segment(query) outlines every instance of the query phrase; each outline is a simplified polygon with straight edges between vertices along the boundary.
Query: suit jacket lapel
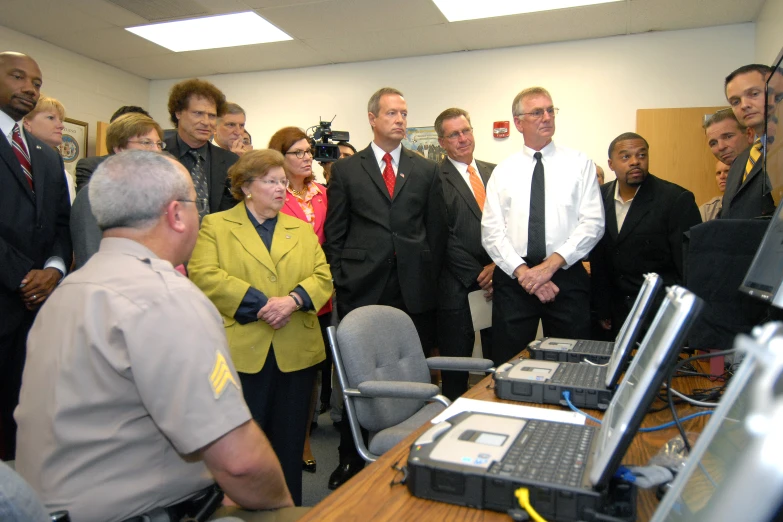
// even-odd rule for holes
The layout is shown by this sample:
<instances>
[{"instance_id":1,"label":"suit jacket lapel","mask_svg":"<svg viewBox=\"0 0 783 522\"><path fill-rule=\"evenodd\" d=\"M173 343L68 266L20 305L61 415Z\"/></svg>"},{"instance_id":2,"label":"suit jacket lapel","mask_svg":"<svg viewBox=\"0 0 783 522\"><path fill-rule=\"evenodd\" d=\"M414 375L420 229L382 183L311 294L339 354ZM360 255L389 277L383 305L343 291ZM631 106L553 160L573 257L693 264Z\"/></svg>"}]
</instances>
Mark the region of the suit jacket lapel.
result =
<instances>
[{"instance_id":1,"label":"suit jacket lapel","mask_svg":"<svg viewBox=\"0 0 783 522\"><path fill-rule=\"evenodd\" d=\"M464 199L471 211L476 216L477 220L481 220L482 214L474 196L464 179L457 170L450 160L446 159L443 163L442 170L445 180L454 187L460 196Z\"/></svg>"},{"instance_id":2,"label":"suit jacket lapel","mask_svg":"<svg viewBox=\"0 0 783 522\"><path fill-rule=\"evenodd\" d=\"M762 169L763 157L759 157L759 159L754 165L743 183L742 179L740 175L740 185L737 191L737 194L745 188L750 182L753 178L761 173ZM742 166L742 171L744 174L744 170L747 163L747 157Z\"/></svg>"},{"instance_id":3,"label":"suit jacket lapel","mask_svg":"<svg viewBox=\"0 0 783 522\"><path fill-rule=\"evenodd\" d=\"M614 200L615 189L617 181L615 179L607 188L603 195L604 199L605 219L606 229L609 233L614 241L616 241L618 236L617 221Z\"/></svg>"},{"instance_id":4,"label":"suit jacket lapel","mask_svg":"<svg viewBox=\"0 0 783 522\"><path fill-rule=\"evenodd\" d=\"M410 155L413 154L402 146L394 190L394 198L398 195L402 189L405 183L410 176L413 170L413 161Z\"/></svg>"},{"instance_id":5,"label":"suit jacket lapel","mask_svg":"<svg viewBox=\"0 0 783 522\"><path fill-rule=\"evenodd\" d=\"M46 184L45 173L45 156L40 144L34 143L34 138L25 130L26 139L28 146L33 174L33 183L35 190L36 212L39 219L43 208L43 198ZM60 175L65 176L64 172Z\"/></svg>"},{"instance_id":6,"label":"suit jacket lapel","mask_svg":"<svg viewBox=\"0 0 783 522\"><path fill-rule=\"evenodd\" d=\"M374 153L371 146L369 146L361 152L362 158L362 166L371 179L376 185L383 195L390 200L391 200L385 183Z\"/></svg>"},{"instance_id":7,"label":"suit jacket lapel","mask_svg":"<svg viewBox=\"0 0 783 522\"><path fill-rule=\"evenodd\" d=\"M297 244L299 239L298 230L302 224L306 224L306 222L293 219L286 219L286 215L279 214L278 221L275 227L272 243L271 258L276 266L284 256Z\"/></svg>"},{"instance_id":8,"label":"suit jacket lapel","mask_svg":"<svg viewBox=\"0 0 783 522\"><path fill-rule=\"evenodd\" d=\"M225 220L235 224L231 229L232 233L247 252L268 269L272 272L276 274L275 264L259 235L247 216L245 204L243 203L237 205L223 214ZM275 231L275 237L277 234L278 224Z\"/></svg>"},{"instance_id":9,"label":"suit jacket lapel","mask_svg":"<svg viewBox=\"0 0 783 522\"><path fill-rule=\"evenodd\" d=\"M284 203L284 207L288 210L287 214L292 215L303 221L307 221L306 215L299 204L295 196L293 196L290 192L286 191L286 198Z\"/></svg>"},{"instance_id":10,"label":"suit jacket lapel","mask_svg":"<svg viewBox=\"0 0 783 522\"><path fill-rule=\"evenodd\" d=\"M15 177L30 200L34 202L35 200L26 177L13 150L11 145L4 135L0 141L0 157L7 165L14 178Z\"/></svg>"},{"instance_id":11,"label":"suit jacket lapel","mask_svg":"<svg viewBox=\"0 0 783 522\"><path fill-rule=\"evenodd\" d=\"M479 174L481 177L485 188L487 184L491 175L492 171L487 165L481 162L477 161L476 160L476 164L478 168Z\"/></svg>"},{"instance_id":12,"label":"suit jacket lapel","mask_svg":"<svg viewBox=\"0 0 783 522\"><path fill-rule=\"evenodd\" d=\"M637 191L617 238L618 243L622 241L631 234L633 230L642 220L645 215L651 210L653 197L655 190L655 178L649 173L647 178Z\"/></svg>"},{"instance_id":13,"label":"suit jacket lapel","mask_svg":"<svg viewBox=\"0 0 783 522\"><path fill-rule=\"evenodd\" d=\"M216 151L217 147L209 143L208 147L210 151L210 209L212 213L219 209L226 184L226 175L227 169L225 165L225 158Z\"/></svg>"}]
</instances>

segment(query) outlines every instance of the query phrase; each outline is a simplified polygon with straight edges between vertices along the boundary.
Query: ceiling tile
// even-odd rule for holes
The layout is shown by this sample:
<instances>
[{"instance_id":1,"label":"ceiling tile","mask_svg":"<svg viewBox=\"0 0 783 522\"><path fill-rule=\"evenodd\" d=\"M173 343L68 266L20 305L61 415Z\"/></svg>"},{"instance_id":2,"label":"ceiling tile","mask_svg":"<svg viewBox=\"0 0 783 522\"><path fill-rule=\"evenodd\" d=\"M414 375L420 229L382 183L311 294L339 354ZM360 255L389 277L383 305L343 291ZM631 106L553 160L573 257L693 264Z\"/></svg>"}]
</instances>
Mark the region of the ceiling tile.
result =
<instances>
[{"instance_id":1,"label":"ceiling tile","mask_svg":"<svg viewBox=\"0 0 783 522\"><path fill-rule=\"evenodd\" d=\"M219 49L179 53L220 73L231 73L304 67L328 63L328 56L319 52L315 52L302 42L296 41L288 41L266 44L252 45L226 49Z\"/></svg>"},{"instance_id":2,"label":"ceiling tile","mask_svg":"<svg viewBox=\"0 0 783 522\"><path fill-rule=\"evenodd\" d=\"M107 60L106 63L140 76L153 80L159 79L182 78L205 76L218 73L219 71L191 58L181 56L182 53L171 53L165 55L113 60Z\"/></svg>"}]
</instances>

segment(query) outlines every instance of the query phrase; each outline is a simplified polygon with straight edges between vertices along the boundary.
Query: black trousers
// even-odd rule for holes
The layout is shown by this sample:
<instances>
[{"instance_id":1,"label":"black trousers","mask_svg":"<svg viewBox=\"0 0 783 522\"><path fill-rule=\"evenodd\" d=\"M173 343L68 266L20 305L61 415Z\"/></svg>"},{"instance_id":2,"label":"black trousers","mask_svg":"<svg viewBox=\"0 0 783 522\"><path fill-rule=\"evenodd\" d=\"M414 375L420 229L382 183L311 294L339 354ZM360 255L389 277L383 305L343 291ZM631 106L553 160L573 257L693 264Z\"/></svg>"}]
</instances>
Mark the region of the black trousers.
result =
<instances>
[{"instance_id":1,"label":"black trousers","mask_svg":"<svg viewBox=\"0 0 783 522\"><path fill-rule=\"evenodd\" d=\"M590 319L589 278L581 263L576 263L567 270L559 269L552 278L552 282L559 287L559 292L553 302L544 305L535 295L528 294L513 276L509 276L499 268L495 269L493 276L493 353L492 358L495 365L503 364L511 359L535 339L539 322L543 323L544 336L580 339L590 339Z\"/></svg>"},{"instance_id":2,"label":"black trousers","mask_svg":"<svg viewBox=\"0 0 783 522\"><path fill-rule=\"evenodd\" d=\"M22 320L15 330L0 336L0 459L5 460L13 460L15 456L17 425L13 416L14 410L18 404L23 370L26 356L26 343L28 334L36 315L34 312L25 311Z\"/></svg>"},{"instance_id":3,"label":"black trousers","mask_svg":"<svg viewBox=\"0 0 783 522\"><path fill-rule=\"evenodd\" d=\"M316 371L321 373L321 379L322 381L320 393L320 401L322 405L329 405L331 396L331 379L333 358L328 339L326 330L332 323L332 312L318 316L319 324L323 338L325 349L326 359L316 367Z\"/></svg>"},{"instance_id":4,"label":"black trousers","mask_svg":"<svg viewBox=\"0 0 783 522\"><path fill-rule=\"evenodd\" d=\"M458 357L471 357L475 336L472 323L472 319L469 307L451 310L438 310L437 317L438 347L441 356ZM468 390L469 372L441 371L442 387L442 394L453 401ZM485 358L492 358L492 327L480 331L483 354Z\"/></svg>"},{"instance_id":5,"label":"black trousers","mask_svg":"<svg viewBox=\"0 0 783 522\"><path fill-rule=\"evenodd\" d=\"M278 367L273 349L271 347L262 370L255 374L239 373L245 400L253 417L265 433L281 464L285 479L295 505L302 506L302 459L310 402L316 366L284 374Z\"/></svg>"}]
</instances>

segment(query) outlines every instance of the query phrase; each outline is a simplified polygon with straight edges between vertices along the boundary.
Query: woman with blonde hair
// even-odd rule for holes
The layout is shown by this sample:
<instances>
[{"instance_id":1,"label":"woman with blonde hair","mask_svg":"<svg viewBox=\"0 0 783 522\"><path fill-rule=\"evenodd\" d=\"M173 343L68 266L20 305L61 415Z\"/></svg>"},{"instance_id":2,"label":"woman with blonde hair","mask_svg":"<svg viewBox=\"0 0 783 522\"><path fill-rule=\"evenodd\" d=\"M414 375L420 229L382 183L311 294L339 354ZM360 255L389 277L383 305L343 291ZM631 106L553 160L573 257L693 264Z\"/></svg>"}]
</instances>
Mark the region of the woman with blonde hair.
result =
<instances>
[{"instance_id":1,"label":"woman with blonde hair","mask_svg":"<svg viewBox=\"0 0 783 522\"><path fill-rule=\"evenodd\" d=\"M65 115L65 109L62 103L55 99L47 96L41 95L34 109L24 117L23 123L26 130L45 143L50 146L57 149L63 142L63 134ZM67 184L71 203L73 203L75 196L75 184L73 179L69 173L65 171L65 177Z\"/></svg>"}]
</instances>

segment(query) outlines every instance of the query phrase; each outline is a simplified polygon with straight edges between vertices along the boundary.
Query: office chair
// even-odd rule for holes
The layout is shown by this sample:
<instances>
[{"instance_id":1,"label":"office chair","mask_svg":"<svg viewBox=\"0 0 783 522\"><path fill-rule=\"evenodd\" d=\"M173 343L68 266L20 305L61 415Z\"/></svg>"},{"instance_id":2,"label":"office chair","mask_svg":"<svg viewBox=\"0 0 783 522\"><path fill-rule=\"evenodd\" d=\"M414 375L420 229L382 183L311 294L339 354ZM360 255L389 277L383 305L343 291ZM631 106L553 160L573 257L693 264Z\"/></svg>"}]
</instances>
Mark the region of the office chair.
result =
<instances>
[{"instance_id":1,"label":"office chair","mask_svg":"<svg viewBox=\"0 0 783 522\"><path fill-rule=\"evenodd\" d=\"M438 414L450 404L450 400L440 394L438 386L430 383L430 370L475 371L491 371L492 360L464 357L434 357L425 359L419 338L413 322L404 312L392 307L373 305L355 309L344 317L337 328L329 326L327 334L340 384L345 400L345 411L358 452L367 462L373 462L408 435ZM369 448L365 445L360 428L370 431Z\"/></svg>"}]
</instances>

